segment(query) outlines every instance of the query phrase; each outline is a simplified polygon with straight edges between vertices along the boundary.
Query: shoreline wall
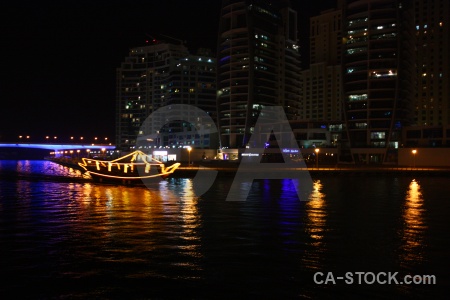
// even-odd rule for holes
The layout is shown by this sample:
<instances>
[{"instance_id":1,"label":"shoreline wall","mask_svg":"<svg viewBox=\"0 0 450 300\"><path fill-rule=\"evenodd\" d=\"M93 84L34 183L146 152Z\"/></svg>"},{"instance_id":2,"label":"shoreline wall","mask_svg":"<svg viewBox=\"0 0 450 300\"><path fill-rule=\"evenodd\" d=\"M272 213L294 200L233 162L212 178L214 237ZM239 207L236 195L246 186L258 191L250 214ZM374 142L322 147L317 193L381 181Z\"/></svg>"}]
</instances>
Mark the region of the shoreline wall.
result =
<instances>
[{"instance_id":1,"label":"shoreline wall","mask_svg":"<svg viewBox=\"0 0 450 300\"><path fill-rule=\"evenodd\" d=\"M450 167L450 148L398 148L398 166L405 166L410 167L414 166L419 167ZM412 152L413 149L417 150L415 156Z\"/></svg>"}]
</instances>

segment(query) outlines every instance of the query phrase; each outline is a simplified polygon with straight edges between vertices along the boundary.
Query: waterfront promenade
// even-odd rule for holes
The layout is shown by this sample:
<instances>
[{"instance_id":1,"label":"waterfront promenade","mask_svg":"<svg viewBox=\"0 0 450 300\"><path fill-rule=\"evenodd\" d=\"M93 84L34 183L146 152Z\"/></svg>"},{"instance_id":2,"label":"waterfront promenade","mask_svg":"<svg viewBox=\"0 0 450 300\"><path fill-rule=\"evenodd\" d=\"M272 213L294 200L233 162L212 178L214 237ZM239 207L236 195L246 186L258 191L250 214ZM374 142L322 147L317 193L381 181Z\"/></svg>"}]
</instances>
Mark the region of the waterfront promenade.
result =
<instances>
[{"instance_id":1,"label":"waterfront promenade","mask_svg":"<svg viewBox=\"0 0 450 300\"><path fill-rule=\"evenodd\" d=\"M321 175L328 176L361 176L365 175L372 176L397 175L425 175L450 176L450 168L424 167L408 167L386 166L375 166L339 165L337 166L311 167L303 168L288 168L289 171L295 170L296 171L308 171L313 176L317 176ZM190 167L186 166L179 167L172 176L177 177L193 177L200 169L215 170L219 172L219 174L233 174L237 172L239 167L229 166L231 167L218 167L196 166L195 165ZM260 172L260 169L253 170L249 168L244 168L239 171L250 172ZM270 171L277 171L282 172L287 170L283 168L270 168Z\"/></svg>"}]
</instances>

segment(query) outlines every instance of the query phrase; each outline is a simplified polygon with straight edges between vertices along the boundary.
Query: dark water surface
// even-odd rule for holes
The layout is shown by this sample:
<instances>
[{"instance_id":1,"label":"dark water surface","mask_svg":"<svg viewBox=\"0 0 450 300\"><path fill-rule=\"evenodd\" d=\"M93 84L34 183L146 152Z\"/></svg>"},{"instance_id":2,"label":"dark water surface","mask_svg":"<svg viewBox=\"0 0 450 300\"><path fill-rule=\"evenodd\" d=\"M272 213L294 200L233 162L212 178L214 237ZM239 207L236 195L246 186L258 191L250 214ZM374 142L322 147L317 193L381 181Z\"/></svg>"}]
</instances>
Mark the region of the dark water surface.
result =
<instances>
[{"instance_id":1,"label":"dark water surface","mask_svg":"<svg viewBox=\"0 0 450 300\"><path fill-rule=\"evenodd\" d=\"M192 193L192 179L176 178L161 181L152 188L105 185L75 180L81 174L46 161L0 161L0 268L2 275L0 290L0 299L94 299L234 299L294 299L311 298L390 299L395 298L448 299L450 284L450 196L450 178L442 177L372 176L336 177L326 176L314 178L314 189L309 202L299 201L291 180L255 180L246 202L225 201L233 177L217 178L212 188L199 198ZM314 284L314 272L331 273L336 277L345 276L345 272L398 272L397 278L400 282L405 275L436 275L436 285L377 284L347 284L342 280L325 284ZM56 180L35 180L38 174L54 175ZM74 182L61 182L57 176L73 177Z\"/></svg>"}]
</instances>

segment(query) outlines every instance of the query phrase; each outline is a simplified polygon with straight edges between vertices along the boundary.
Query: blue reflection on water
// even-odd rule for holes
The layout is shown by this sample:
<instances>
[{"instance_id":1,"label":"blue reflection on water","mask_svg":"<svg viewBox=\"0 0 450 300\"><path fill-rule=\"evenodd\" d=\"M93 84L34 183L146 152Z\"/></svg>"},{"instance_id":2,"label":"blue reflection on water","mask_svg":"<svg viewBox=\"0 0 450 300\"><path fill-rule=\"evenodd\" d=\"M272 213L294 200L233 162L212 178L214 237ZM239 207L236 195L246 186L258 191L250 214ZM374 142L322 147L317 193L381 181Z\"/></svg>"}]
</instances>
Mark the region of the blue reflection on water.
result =
<instances>
[{"instance_id":1,"label":"blue reflection on water","mask_svg":"<svg viewBox=\"0 0 450 300\"><path fill-rule=\"evenodd\" d=\"M82 178L82 175L80 171L65 167L49 161L41 160L0 160L0 175L46 175L50 176L77 177Z\"/></svg>"}]
</instances>

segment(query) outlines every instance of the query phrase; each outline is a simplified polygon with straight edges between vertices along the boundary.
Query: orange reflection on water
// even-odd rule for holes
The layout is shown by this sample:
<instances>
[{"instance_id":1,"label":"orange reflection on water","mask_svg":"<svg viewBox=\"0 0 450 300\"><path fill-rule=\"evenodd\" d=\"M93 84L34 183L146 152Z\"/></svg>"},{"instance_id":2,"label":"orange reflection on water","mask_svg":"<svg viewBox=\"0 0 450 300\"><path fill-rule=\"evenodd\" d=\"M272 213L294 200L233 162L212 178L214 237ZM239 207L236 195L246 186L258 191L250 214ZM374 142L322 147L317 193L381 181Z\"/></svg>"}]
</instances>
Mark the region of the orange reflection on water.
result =
<instances>
[{"instance_id":1,"label":"orange reflection on water","mask_svg":"<svg viewBox=\"0 0 450 300\"><path fill-rule=\"evenodd\" d=\"M321 255L325 250L324 241L323 241L325 230L327 216L326 208L325 195L322 191L323 184L318 180L313 182L313 189L309 199L306 205L306 209L307 217L305 227L306 232L310 237L312 241L308 244L313 247L307 250L306 249L303 259L304 263L309 267L315 269L319 268L321 264Z\"/></svg>"},{"instance_id":2,"label":"orange reflection on water","mask_svg":"<svg viewBox=\"0 0 450 300\"><path fill-rule=\"evenodd\" d=\"M153 188L85 184L83 189L82 212L81 218L94 220L96 235L112 243L119 240L124 246L119 249L114 248L107 250L113 254L119 251L131 251L139 256L144 256L158 249L166 249L171 252L178 252L179 261L174 261L173 265L183 269L196 270L202 268L196 262L202 257L200 231L201 222L197 206L198 199L193 193L192 180L187 180L174 186L170 182L163 181Z\"/></svg>"},{"instance_id":3,"label":"orange reflection on water","mask_svg":"<svg viewBox=\"0 0 450 300\"><path fill-rule=\"evenodd\" d=\"M184 242L178 247L187 255L198 258L202 257L201 246L201 240L199 232L199 229L201 225L201 219L199 215L197 204L198 199L193 190L193 179L185 179L183 183L183 191L180 196L179 205L179 217L181 220L180 237ZM196 269L200 269L198 265Z\"/></svg>"},{"instance_id":4,"label":"orange reflection on water","mask_svg":"<svg viewBox=\"0 0 450 300\"><path fill-rule=\"evenodd\" d=\"M425 231L428 230L424 220L424 201L419 182L415 180L412 180L407 191L405 199L405 204L403 214L404 226L401 235L403 244L402 247L401 264L410 264L423 259L423 252Z\"/></svg>"},{"instance_id":5,"label":"orange reflection on water","mask_svg":"<svg viewBox=\"0 0 450 300\"><path fill-rule=\"evenodd\" d=\"M320 245L320 241L323 237L323 235L326 219L326 213L324 209L325 201L325 194L321 193L322 188L322 184L319 179L313 183L313 189L307 204L308 209L307 210L308 219L309 219L307 230L310 235L316 242L313 243L313 245L318 246Z\"/></svg>"}]
</instances>

